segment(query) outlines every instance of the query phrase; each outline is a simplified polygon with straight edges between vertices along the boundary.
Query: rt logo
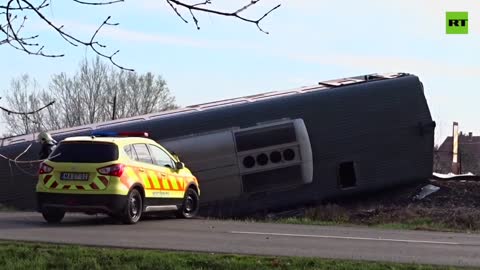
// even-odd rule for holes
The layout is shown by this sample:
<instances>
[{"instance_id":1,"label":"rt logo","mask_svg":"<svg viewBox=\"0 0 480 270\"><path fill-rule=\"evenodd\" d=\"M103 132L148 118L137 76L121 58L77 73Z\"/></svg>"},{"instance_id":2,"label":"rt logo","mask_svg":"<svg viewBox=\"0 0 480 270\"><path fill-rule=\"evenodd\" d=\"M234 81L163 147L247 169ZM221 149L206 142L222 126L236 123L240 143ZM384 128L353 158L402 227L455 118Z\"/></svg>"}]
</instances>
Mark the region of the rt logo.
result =
<instances>
[{"instance_id":1,"label":"rt logo","mask_svg":"<svg viewBox=\"0 0 480 270\"><path fill-rule=\"evenodd\" d=\"M468 34L468 12L446 12L446 34Z\"/></svg>"}]
</instances>

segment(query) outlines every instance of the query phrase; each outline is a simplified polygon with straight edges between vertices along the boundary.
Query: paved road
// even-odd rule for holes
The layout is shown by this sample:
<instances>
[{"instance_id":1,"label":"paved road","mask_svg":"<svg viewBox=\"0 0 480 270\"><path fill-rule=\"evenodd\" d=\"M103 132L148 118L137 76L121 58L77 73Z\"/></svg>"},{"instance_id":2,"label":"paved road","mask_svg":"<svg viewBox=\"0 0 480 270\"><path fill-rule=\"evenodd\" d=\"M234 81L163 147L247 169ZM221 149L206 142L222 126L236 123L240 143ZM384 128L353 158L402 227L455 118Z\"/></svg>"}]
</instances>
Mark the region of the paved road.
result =
<instances>
[{"instance_id":1,"label":"paved road","mask_svg":"<svg viewBox=\"0 0 480 270\"><path fill-rule=\"evenodd\" d=\"M68 215L61 225L47 225L39 213L11 212L0 213L0 239L82 244L86 245L194 251L218 253L227 253L335 258L434 264L480 266L480 234L462 234L413 231L404 231L341 227L272 224L205 220L183 220L160 218L150 218L135 225L122 225L107 217L99 216Z\"/></svg>"}]
</instances>

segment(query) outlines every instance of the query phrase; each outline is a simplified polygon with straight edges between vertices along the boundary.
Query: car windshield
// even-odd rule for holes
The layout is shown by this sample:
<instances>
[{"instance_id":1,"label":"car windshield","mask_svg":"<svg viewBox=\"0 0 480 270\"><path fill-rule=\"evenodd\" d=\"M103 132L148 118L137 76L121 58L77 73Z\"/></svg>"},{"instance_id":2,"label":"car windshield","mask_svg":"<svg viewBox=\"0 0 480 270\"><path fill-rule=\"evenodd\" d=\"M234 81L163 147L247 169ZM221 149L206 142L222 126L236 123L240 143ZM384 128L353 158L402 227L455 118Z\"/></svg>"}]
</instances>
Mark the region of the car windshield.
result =
<instances>
[{"instance_id":1,"label":"car windshield","mask_svg":"<svg viewBox=\"0 0 480 270\"><path fill-rule=\"evenodd\" d=\"M117 145L111 143L101 142L90 142L86 141L84 142L63 142L59 144L51 155L52 156L48 159L54 162L61 162L84 163L99 163L113 161L118 159L118 149Z\"/></svg>"}]
</instances>

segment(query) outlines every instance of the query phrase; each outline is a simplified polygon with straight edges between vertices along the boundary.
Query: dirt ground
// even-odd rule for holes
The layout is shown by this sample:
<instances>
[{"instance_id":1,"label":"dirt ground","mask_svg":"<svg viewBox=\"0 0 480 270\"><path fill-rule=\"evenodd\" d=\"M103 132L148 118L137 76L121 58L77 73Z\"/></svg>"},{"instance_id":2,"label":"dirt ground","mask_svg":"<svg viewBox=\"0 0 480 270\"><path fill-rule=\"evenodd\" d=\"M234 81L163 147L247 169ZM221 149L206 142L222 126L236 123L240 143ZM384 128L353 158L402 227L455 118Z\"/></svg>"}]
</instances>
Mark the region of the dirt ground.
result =
<instances>
[{"instance_id":1,"label":"dirt ground","mask_svg":"<svg viewBox=\"0 0 480 270\"><path fill-rule=\"evenodd\" d=\"M421 183L399 187L372 195L346 200L331 202L312 208L303 209L299 211L290 213L298 220L305 219L314 223L318 222L369 225L395 225L389 227L398 228L406 227L412 229L436 230L471 231L480 231L480 182L474 181L461 181L427 180ZM420 193L422 187L431 184L441 189L420 200L413 198ZM281 214L269 216L274 217L281 216ZM289 216L287 212L283 217Z\"/></svg>"}]
</instances>

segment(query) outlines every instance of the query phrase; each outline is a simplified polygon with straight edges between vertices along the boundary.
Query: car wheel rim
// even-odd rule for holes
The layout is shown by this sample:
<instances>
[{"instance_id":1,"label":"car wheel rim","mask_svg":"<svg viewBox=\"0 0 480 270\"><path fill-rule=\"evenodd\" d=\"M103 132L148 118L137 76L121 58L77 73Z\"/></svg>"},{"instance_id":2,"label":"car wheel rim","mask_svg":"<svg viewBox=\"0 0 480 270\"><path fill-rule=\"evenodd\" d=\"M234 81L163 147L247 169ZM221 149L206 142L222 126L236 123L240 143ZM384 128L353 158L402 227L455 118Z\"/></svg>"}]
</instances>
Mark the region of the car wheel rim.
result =
<instances>
[{"instance_id":1,"label":"car wheel rim","mask_svg":"<svg viewBox=\"0 0 480 270\"><path fill-rule=\"evenodd\" d=\"M187 212L191 212L193 209L193 201L191 197L188 197L186 203L186 210Z\"/></svg>"},{"instance_id":2,"label":"car wheel rim","mask_svg":"<svg viewBox=\"0 0 480 270\"><path fill-rule=\"evenodd\" d=\"M138 197L139 196L132 196L130 200L130 209L131 217L135 219L136 218L138 217L140 210L140 201Z\"/></svg>"},{"instance_id":3,"label":"car wheel rim","mask_svg":"<svg viewBox=\"0 0 480 270\"><path fill-rule=\"evenodd\" d=\"M196 207L196 202L194 198L190 193L186 199L185 206L185 212L186 214L190 214L195 211Z\"/></svg>"}]
</instances>

